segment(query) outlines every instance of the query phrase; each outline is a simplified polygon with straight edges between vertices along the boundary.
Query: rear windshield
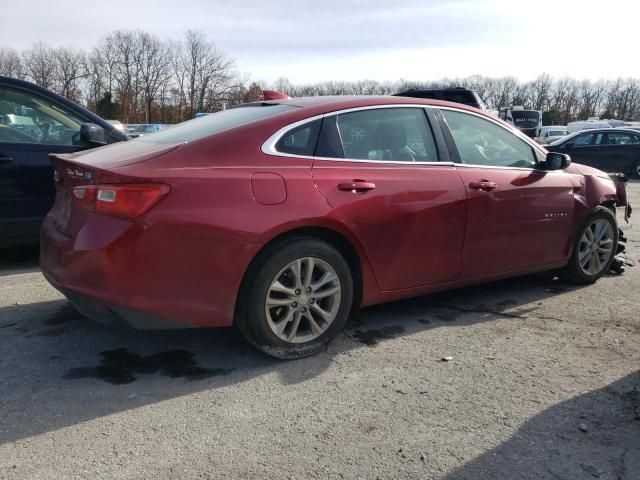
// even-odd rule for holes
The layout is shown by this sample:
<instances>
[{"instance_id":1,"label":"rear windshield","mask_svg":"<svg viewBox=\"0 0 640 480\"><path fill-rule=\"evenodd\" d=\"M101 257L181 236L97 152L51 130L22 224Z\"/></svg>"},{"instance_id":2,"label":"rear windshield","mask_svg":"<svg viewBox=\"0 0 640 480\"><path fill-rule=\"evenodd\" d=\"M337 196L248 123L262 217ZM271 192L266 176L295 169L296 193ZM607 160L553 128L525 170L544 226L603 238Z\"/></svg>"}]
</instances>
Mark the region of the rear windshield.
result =
<instances>
[{"instance_id":1,"label":"rear windshield","mask_svg":"<svg viewBox=\"0 0 640 480\"><path fill-rule=\"evenodd\" d=\"M276 104L258 104L233 108L194 119L133 140L135 141L157 143L174 143L197 140L213 134L282 113L298 108L292 105Z\"/></svg>"}]
</instances>

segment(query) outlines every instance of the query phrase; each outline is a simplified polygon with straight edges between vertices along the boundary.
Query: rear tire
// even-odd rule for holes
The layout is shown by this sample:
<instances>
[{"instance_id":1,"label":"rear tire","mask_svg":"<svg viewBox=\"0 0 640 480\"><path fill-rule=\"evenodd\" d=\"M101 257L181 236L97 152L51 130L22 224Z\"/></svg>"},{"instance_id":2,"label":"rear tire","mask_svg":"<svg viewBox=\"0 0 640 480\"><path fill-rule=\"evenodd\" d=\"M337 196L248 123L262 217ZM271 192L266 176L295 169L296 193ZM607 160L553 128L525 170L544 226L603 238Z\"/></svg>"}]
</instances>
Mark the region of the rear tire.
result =
<instances>
[{"instance_id":1,"label":"rear tire","mask_svg":"<svg viewBox=\"0 0 640 480\"><path fill-rule=\"evenodd\" d=\"M608 208L601 206L595 208L587 218L578 232L574 243L573 252L568 264L557 275L563 280L577 284L584 284L593 283L608 271L617 250L618 236L618 228L615 216Z\"/></svg>"},{"instance_id":2,"label":"rear tire","mask_svg":"<svg viewBox=\"0 0 640 480\"><path fill-rule=\"evenodd\" d=\"M633 170L631 174L631 178L638 179L640 179L640 160L638 160L633 167Z\"/></svg>"},{"instance_id":3,"label":"rear tire","mask_svg":"<svg viewBox=\"0 0 640 480\"><path fill-rule=\"evenodd\" d=\"M338 335L345 325L352 307L354 289L351 271L344 257L331 245L311 237L294 237L274 245L262 253L248 272L239 299L235 324L247 340L268 355L281 359L295 359L315 354L325 349L329 342Z\"/></svg>"}]
</instances>

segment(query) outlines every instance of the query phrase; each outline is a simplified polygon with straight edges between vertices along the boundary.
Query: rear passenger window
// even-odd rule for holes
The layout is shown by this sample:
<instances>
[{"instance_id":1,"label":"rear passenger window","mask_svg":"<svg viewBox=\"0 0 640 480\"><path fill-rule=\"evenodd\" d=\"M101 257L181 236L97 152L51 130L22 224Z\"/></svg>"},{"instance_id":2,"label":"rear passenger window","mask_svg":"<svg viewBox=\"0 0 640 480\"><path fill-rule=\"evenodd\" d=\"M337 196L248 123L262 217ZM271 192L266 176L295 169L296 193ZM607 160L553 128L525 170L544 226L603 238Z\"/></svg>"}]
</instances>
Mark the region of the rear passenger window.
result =
<instances>
[{"instance_id":1,"label":"rear passenger window","mask_svg":"<svg viewBox=\"0 0 640 480\"><path fill-rule=\"evenodd\" d=\"M455 111L441 110L457 147L461 162L467 164L503 167L534 168L536 164L536 158L533 147L513 133L502 127L490 121L477 116Z\"/></svg>"},{"instance_id":2,"label":"rear passenger window","mask_svg":"<svg viewBox=\"0 0 640 480\"><path fill-rule=\"evenodd\" d=\"M608 134L608 143L612 145L625 145L638 143L638 136L632 134L621 132L612 132Z\"/></svg>"},{"instance_id":3,"label":"rear passenger window","mask_svg":"<svg viewBox=\"0 0 640 480\"><path fill-rule=\"evenodd\" d=\"M358 160L406 162L433 162L438 161L436 146L423 109L419 108L404 108L369 109L339 114L335 118L335 124L341 148L328 149L329 154L324 156ZM319 150L324 152L328 151L319 144ZM332 122L327 122L327 126L332 126Z\"/></svg>"},{"instance_id":4,"label":"rear passenger window","mask_svg":"<svg viewBox=\"0 0 640 480\"><path fill-rule=\"evenodd\" d=\"M321 123L321 118L320 119L304 124L295 128L284 134L276 144L276 149L278 152L306 156L313 156L316 144Z\"/></svg>"}]
</instances>

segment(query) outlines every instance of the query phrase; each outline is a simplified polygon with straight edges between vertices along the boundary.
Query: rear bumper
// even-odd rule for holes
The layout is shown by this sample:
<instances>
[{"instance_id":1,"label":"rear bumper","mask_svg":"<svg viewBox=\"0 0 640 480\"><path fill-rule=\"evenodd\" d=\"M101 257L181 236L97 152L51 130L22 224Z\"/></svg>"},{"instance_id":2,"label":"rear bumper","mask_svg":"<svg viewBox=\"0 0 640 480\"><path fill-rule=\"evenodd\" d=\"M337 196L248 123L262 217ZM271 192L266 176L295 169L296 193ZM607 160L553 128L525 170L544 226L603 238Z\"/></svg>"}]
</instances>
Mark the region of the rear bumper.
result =
<instances>
[{"instance_id":1,"label":"rear bumper","mask_svg":"<svg viewBox=\"0 0 640 480\"><path fill-rule=\"evenodd\" d=\"M213 234L194 233L174 225L140 225L123 220L93 214L72 238L57 231L52 216L46 218L41 232L40 251L41 270L49 282L66 296L85 315L102 323L125 323L140 329L152 329L206 327L222 327L232 325L237 293L246 267L251 259L256 246Z\"/></svg>"},{"instance_id":2,"label":"rear bumper","mask_svg":"<svg viewBox=\"0 0 640 480\"><path fill-rule=\"evenodd\" d=\"M84 296L72 291L56 287L80 313L93 321L102 325L111 325L132 327L141 330L162 330L192 328L196 326L177 322L154 315L111 304L105 303L97 299ZM45 277L52 285L57 286L49 278Z\"/></svg>"}]
</instances>

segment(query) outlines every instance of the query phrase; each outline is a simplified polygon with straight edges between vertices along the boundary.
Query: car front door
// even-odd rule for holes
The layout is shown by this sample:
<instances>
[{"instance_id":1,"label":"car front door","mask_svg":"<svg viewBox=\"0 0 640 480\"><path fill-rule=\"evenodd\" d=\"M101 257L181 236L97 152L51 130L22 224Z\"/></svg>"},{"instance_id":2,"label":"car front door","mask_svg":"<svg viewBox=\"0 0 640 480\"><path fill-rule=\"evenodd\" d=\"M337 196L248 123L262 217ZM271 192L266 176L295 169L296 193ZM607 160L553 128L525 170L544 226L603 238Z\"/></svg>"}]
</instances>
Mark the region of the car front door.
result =
<instances>
[{"instance_id":1,"label":"car front door","mask_svg":"<svg viewBox=\"0 0 640 480\"><path fill-rule=\"evenodd\" d=\"M67 153L76 151L82 148L77 144L82 119L76 114L44 97L29 91L0 84L0 241L4 243L16 243L37 238L41 222L51 207L55 193L51 167L48 157L48 153Z\"/></svg>"},{"instance_id":2,"label":"car front door","mask_svg":"<svg viewBox=\"0 0 640 480\"><path fill-rule=\"evenodd\" d=\"M465 186L468 200L468 216L463 256L463 277L468 278L534 268L563 262L568 256L569 240L574 207L571 182L568 174L561 171L546 171L537 169L538 161L545 157L520 136L498 122L468 112L442 108L438 115L450 147L450 152Z\"/></svg>"},{"instance_id":3,"label":"car front door","mask_svg":"<svg viewBox=\"0 0 640 480\"><path fill-rule=\"evenodd\" d=\"M598 168L601 160L601 156L604 151L602 142L605 134L597 132L589 132L576 136L574 139L566 143L566 148L565 153L569 154L573 162Z\"/></svg>"},{"instance_id":4,"label":"car front door","mask_svg":"<svg viewBox=\"0 0 640 480\"><path fill-rule=\"evenodd\" d=\"M461 253L463 244L467 211L465 189L455 168L449 160L441 131L432 129L424 107L404 107L368 108L325 116L323 120L312 169L312 174L317 187L347 226L360 240L372 265L379 287L383 290L395 290L450 281L459 277L462 270Z\"/></svg>"}]
</instances>

